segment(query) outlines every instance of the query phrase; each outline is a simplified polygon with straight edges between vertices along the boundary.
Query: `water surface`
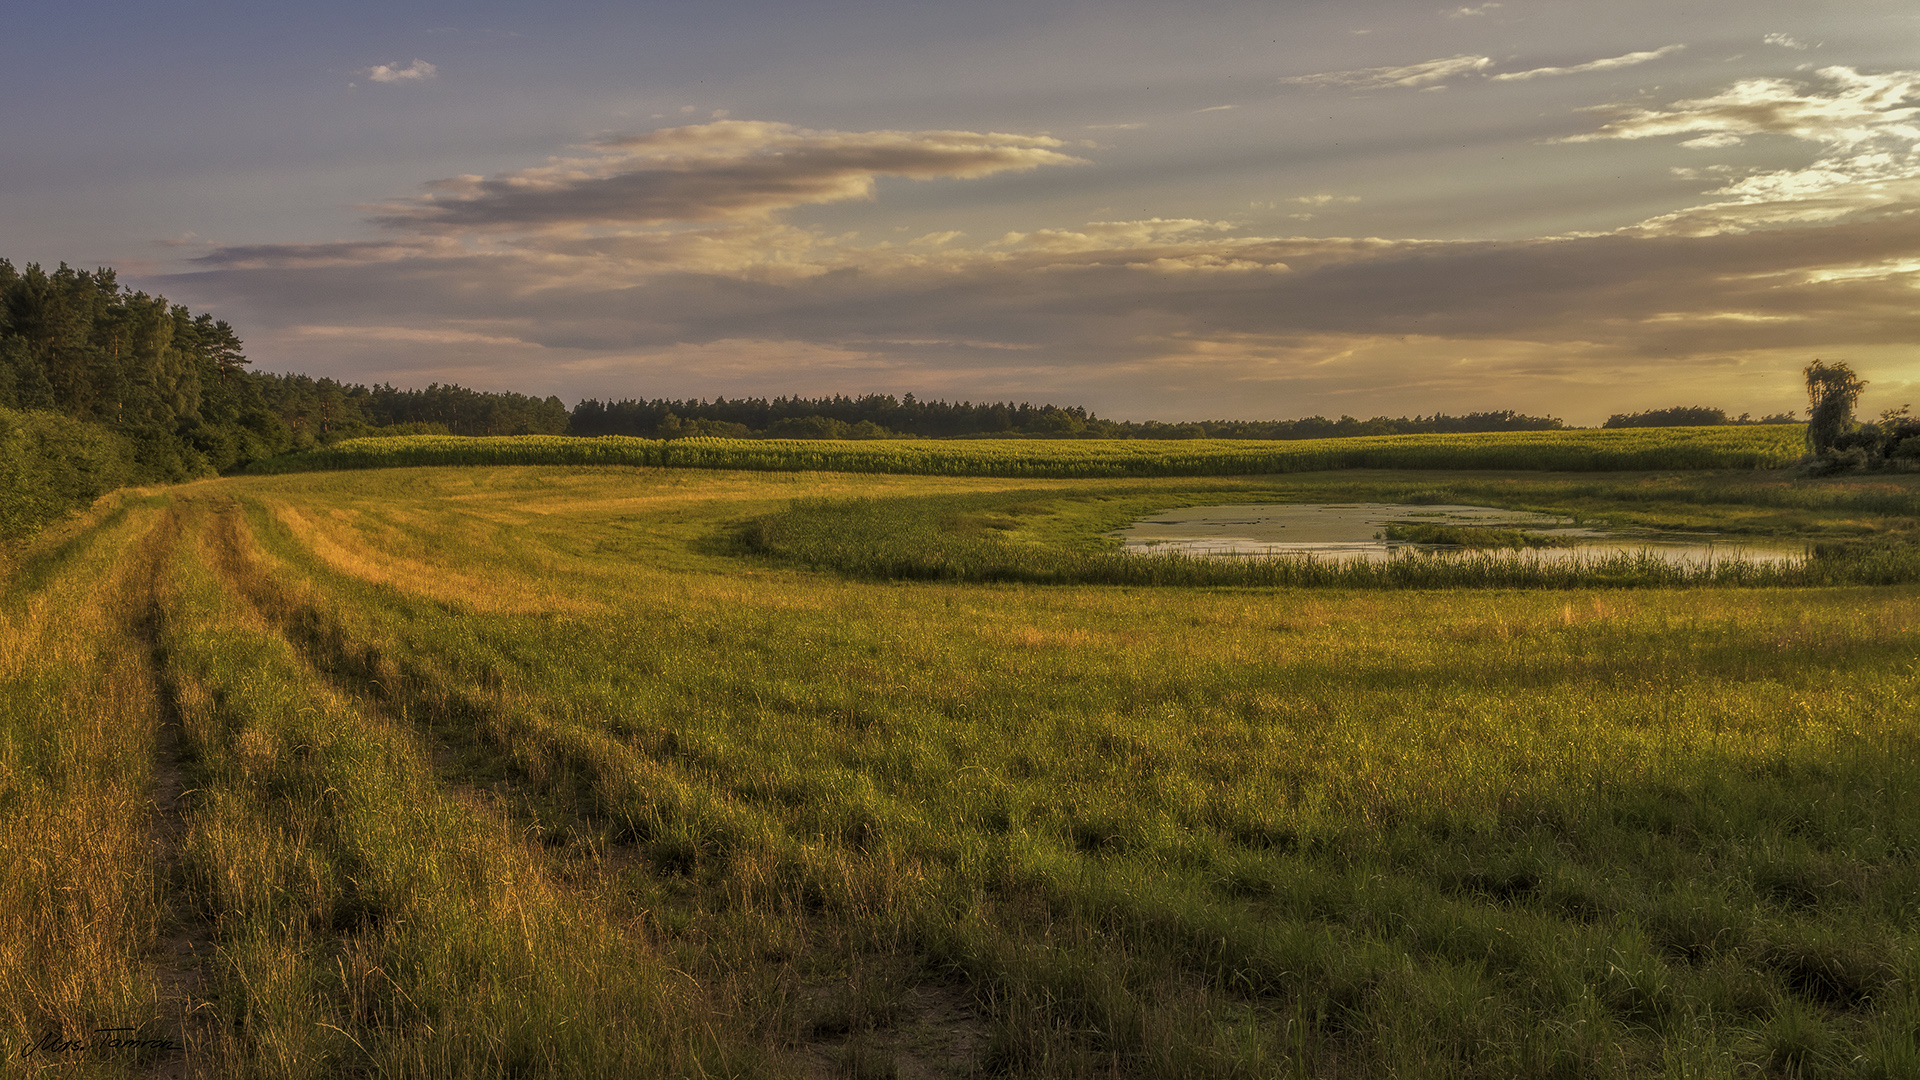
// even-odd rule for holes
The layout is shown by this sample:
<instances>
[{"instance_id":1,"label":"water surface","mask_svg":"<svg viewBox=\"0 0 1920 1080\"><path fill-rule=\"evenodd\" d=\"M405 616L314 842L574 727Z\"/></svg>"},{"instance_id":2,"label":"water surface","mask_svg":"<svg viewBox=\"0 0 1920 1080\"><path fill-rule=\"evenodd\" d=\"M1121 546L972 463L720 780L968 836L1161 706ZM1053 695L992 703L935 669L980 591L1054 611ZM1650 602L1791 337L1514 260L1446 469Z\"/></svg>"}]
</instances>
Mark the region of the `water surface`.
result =
<instances>
[{"instance_id":1,"label":"water surface","mask_svg":"<svg viewBox=\"0 0 1920 1080\"><path fill-rule=\"evenodd\" d=\"M1520 530L1572 540L1576 546L1526 549L1517 554L1546 561L1602 558L1618 554L1646 553L1671 562L1697 564L1736 559L1770 564L1802 559L1804 546L1797 542L1716 535L1616 529L1578 525L1571 518L1484 506L1365 503L1289 503L1200 506L1160 512L1114 534L1129 552L1253 557L1298 555L1379 560L1412 553L1459 553L1462 548L1385 540L1379 535L1390 525L1432 524Z\"/></svg>"}]
</instances>

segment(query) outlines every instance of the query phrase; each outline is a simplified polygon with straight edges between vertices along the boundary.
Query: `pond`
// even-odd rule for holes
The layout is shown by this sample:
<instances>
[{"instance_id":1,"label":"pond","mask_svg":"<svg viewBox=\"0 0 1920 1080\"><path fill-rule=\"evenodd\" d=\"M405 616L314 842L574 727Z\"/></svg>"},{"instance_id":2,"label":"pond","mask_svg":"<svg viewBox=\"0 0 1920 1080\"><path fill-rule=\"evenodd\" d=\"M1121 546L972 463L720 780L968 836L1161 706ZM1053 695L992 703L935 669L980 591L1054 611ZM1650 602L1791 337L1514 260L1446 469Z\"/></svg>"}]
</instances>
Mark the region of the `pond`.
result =
<instances>
[{"instance_id":1,"label":"pond","mask_svg":"<svg viewBox=\"0 0 1920 1080\"><path fill-rule=\"evenodd\" d=\"M1368 503L1291 503L1200 506L1160 512L1114 534L1129 552L1253 557L1298 555L1379 560L1407 554L1462 552L1511 554L1513 549L1473 549L1388 539L1384 535L1391 526L1433 525L1522 531L1555 539L1569 546L1527 548L1519 556L1544 560L1590 559L1646 553L1674 563L1698 564L1736 559L1759 563L1786 563L1804 558L1804 545L1797 541L1583 526L1566 517L1481 506Z\"/></svg>"}]
</instances>

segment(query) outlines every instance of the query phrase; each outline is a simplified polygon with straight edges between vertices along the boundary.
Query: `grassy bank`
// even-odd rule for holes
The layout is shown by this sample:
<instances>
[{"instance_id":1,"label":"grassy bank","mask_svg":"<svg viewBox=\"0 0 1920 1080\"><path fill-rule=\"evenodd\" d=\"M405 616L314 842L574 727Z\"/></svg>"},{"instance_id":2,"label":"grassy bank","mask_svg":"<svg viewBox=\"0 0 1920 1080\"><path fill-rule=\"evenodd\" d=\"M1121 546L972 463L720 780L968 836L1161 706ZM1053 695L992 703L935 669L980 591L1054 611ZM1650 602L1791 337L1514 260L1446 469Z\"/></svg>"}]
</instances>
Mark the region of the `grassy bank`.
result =
<instances>
[{"instance_id":1,"label":"grassy bank","mask_svg":"<svg viewBox=\"0 0 1920 1080\"><path fill-rule=\"evenodd\" d=\"M1918 1071L1920 779L1912 704L1920 595L1914 588L1447 590L1131 587L853 579L729 554L713 538L809 496L837 504L1055 499L1058 513L1017 515L1028 539L1064 544L1117 506L1196 496L1153 484L669 470L493 468L242 478L194 485L106 520L16 588L6 627L15 640L69 632L36 611L87 611L58 681L35 683L15 664L11 752L6 805L51 821L94 798L139 798L179 771L174 811L114 814L132 852L151 835L176 838L115 916L46 925L117 927L91 985L156 987L118 997L18 979L0 987L11 1023L83 1025L181 1000L194 1063L208 1075L879 1075L1460 1077L1909 1076ZM88 741L70 688L111 677L145 689ZM1759 525L1803 518L1835 489L1805 487L1805 499L1689 504ZM39 925L75 901L56 883L9 894L8 926ZM47 755L86 745L92 786L57 787ZM1620 497L1617 513L1669 513L1660 500ZM138 603L113 601L116 558ZM1446 476L1449 490L1510 478Z\"/></svg>"}]
</instances>

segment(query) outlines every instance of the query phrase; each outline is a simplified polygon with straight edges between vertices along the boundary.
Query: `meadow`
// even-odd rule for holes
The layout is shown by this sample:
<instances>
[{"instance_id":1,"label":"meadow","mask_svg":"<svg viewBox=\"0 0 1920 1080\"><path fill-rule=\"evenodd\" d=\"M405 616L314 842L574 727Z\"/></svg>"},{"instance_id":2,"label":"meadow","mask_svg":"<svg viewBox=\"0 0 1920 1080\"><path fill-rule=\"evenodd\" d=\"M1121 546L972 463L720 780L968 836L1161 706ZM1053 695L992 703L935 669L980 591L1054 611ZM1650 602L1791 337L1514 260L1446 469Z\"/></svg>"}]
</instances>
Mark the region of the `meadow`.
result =
<instances>
[{"instance_id":1,"label":"meadow","mask_svg":"<svg viewBox=\"0 0 1920 1080\"><path fill-rule=\"evenodd\" d=\"M10 1069L59 1064L71 1075L362 1076L1908 1077L1920 1074L1920 757L1914 742L1920 592L1899 571L1920 502L1915 478L1795 480L1776 473L1355 472L1236 476L916 475L751 469L480 463L239 477L116 494L26 552L12 570L0 635L0 1046ZM1165 506L1282 498L1478 501L1608 519L1804 537L1855 571L1787 581L1591 577L1517 587L1490 577L1375 582L1101 578L1111 527ZM1082 444L952 449L1055 462ZM185 1048L108 1046L102 1026L162 1034ZM899 559L931 544L958 570L926 573ZM95 1044L61 1051L46 1032Z\"/></svg>"}]
</instances>

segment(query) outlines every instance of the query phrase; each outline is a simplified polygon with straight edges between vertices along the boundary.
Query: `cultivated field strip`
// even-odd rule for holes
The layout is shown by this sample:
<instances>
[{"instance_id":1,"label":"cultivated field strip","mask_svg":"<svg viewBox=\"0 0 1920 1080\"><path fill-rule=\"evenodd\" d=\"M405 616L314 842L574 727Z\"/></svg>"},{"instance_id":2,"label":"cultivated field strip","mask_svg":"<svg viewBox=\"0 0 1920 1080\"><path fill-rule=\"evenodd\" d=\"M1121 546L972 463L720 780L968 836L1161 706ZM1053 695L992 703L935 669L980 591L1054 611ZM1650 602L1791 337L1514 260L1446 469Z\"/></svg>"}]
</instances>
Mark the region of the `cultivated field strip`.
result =
<instances>
[{"instance_id":1,"label":"cultivated field strip","mask_svg":"<svg viewBox=\"0 0 1920 1080\"><path fill-rule=\"evenodd\" d=\"M1784 467L1804 455L1804 428L1798 425L1383 436L1306 440L1086 440L1002 439L966 440L789 440L704 437L670 440L629 437L506 436L470 437L416 435L357 439L253 464L255 473L445 465L627 466L767 471L826 471L947 476L1033 477L1224 476L1295 473L1343 469L1505 469L1570 471L1676 469L1752 469Z\"/></svg>"},{"instance_id":2,"label":"cultivated field strip","mask_svg":"<svg viewBox=\"0 0 1920 1080\"><path fill-rule=\"evenodd\" d=\"M68 642L71 686L122 671L127 751L96 790L164 791L165 721L179 721L183 796L171 851L152 854L117 954L142 1017L189 1013L190 1066L205 1075L676 1075L1369 1076L1914 1075L1920 1026L1920 754L1914 738L1920 596L1913 588L1374 591L864 582L741 558L717 538L795 497L1032 490L1033 482L513 468L245 478L129 501L25 572L6 633ZM104 607L89 641L34 613L35 597ZM10 746L59 746L76 719L42 704ZM199 936L197 980L182 978L167 937ZM50 988L8 999L17 1016L47 1019ZM137 843L169 836L168 818L143 809ZM112 1000L74 1002L65 1022L97 1022ZM62 806L45 787L9 789L22 804ZM131 605L103 584L146 582Z\"/></svg>"}]
</instances>

